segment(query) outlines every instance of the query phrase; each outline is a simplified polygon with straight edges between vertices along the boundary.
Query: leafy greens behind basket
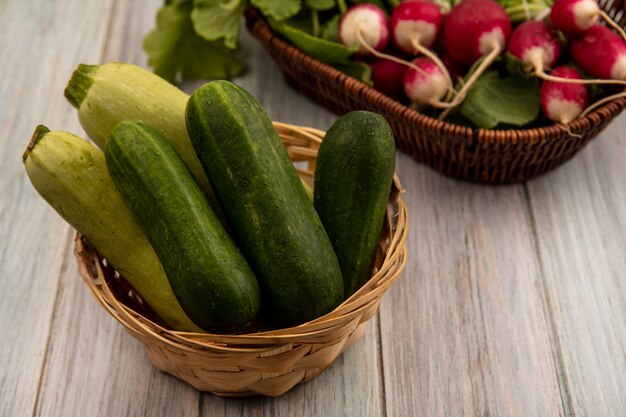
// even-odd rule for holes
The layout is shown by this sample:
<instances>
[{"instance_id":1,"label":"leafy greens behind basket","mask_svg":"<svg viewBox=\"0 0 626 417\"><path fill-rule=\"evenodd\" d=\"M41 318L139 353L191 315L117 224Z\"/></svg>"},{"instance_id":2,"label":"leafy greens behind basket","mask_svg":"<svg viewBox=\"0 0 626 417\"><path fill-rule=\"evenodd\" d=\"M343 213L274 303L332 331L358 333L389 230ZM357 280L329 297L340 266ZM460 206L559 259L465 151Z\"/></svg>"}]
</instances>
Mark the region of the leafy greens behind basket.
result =
<instances>
[{"instance_id":1,"label":"leafy greens behind basket","mask_svg":"<svg viewBox=\"0 0 626 417\"><path fill-rule=\"evenodd\" d=\"M158 11L156 26L144 39L144 48L148 55L148 62L153 68L155 73L173 83L180 76L187 79L223 78L228 79L240 74L246 67L238 56L238 41L242 18L246 8L253 5L267 18L273 29L282 35L303 51L370 85L371 70L368 66L350 59L356 48L346 48L338 39L338 26L341 14L348 6L344 0L166 0L164 6ZM367 2L384 5L382 0L372 0ZM397 2L389 1L392 6ZM356 0L350 3L364 2Z\"/></svg>"}]
</instances>

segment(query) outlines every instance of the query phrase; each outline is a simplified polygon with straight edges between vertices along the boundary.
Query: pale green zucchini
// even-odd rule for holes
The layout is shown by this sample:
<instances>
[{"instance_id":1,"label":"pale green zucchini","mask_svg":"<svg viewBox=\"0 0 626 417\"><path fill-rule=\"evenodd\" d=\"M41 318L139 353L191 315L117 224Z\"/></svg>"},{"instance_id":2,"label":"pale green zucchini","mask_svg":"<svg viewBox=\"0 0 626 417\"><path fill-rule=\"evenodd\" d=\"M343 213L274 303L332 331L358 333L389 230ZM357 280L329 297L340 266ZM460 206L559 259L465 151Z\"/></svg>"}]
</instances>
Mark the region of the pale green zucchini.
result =
<instances>
[{"instance_id":1,"label":"pale green zucchini","mask_svg":"<svg viewBox=\"0 0 626 417\"><path fill-rule=\"evenodd\" d=\"M174 148L206 195L213 209L219 217L224 218L213 194L210 184L197 157L186 130L185 121L185 107L189 96L173 85L156 75L138 66L122 63L108 63L103 65L90 65L80 64L74 72L65 90L65 97L78 111L79 121L89 137L102 149L113 128L121 122L127 120L143 123L163 134Z\"/></svg>"},{"instance_id":2,"label":"pale green zucchini","mask_svg":"<svg viewBox=\"0 0 626 417\"><path fill-rule=\"evenodd\" d=\"M102 149L112 129L120 122L126 120L142 122L163 134L170 142L207 196L210 204L219 217L224 217L213 195L210 184L197 157L187 132L185 122L185 108L189 96L168 82L154 74L140 67L124 63L108 63L103 65L90 65L80 64L74 72L65 90L65 97L77 109L80 122L90 138ZM311 188L303 183L308 194L312 200Z\"/></svg>"},{"instance_id":3,"label":"pale green zucchini","mask_svg":"<svg viewBox=\"0 0 626 417\"><path fill-rule=\"evenodd\" d=\"M69 223L84 236L89 243L116 268L159 316L175 330L186 331L202 331L186 315L177 301L159 260L138 223L126 205L107 171L103 152L81 138L70 133L59 131L49 131L45 126L39 126L23 156L23 160L28 177L39 194Z\"/></svg>"}]
</instances>

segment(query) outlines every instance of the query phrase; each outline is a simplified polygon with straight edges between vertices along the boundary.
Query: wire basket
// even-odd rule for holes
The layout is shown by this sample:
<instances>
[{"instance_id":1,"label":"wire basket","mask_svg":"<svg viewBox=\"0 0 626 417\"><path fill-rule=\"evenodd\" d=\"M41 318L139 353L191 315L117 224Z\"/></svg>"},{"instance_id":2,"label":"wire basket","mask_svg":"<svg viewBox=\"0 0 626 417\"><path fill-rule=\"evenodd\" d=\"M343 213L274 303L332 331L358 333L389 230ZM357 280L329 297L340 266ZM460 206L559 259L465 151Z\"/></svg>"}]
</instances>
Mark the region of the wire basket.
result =
<instances>
[{"instance_id":1,"label":"wire basket","mask_svg":"<svg viewBox=\"0 0 626 417\"><path fill-rule=\"evenodd\" d=\"M626 107L626 99L618 99L607 103L586 115L575 120L565 127L556 125L535 128L502 130L470 128L445 122L419 113L336 69L310 56L291 44L273 31L258 11L250 7L246 13L247 27L252 34L260 40L281 69L288 84L323 106L339 114L355 110L367 110L379 113L386 118L393 130L398 148L408 153L417 161L423 163L448 176L483 183L509 183L525 181L554 169L570 159L609 124ZM626 24L622 1L600 0L600 7L623 28Z\"/></svg>"},{"instance_id":2,"label":"wire basket","mask_svg":"<svg viewBox=\"0 0 626 417\"><path fill-rule=\"evenodd\" d=\"M401 197L401 185L395 176L379 243L372 278L360 289L331 312L310 322L294 327L247 334L228 335L180 332L169 330L116 270L77 234L74 251L80 274L98 302L136 338L143 343L150 359L155 367L184 381L201 391L208 391L220 396L281 395L299 383L309 381L323 371L343 352L363 336L366 323L376 313L382 296L398 277L405 264L406 258L407 209ZM299 174L312 185L318 146L325 132L314 129L274 123L292 160L306 166L298 169Z\"/></svg>"}]
</instances>

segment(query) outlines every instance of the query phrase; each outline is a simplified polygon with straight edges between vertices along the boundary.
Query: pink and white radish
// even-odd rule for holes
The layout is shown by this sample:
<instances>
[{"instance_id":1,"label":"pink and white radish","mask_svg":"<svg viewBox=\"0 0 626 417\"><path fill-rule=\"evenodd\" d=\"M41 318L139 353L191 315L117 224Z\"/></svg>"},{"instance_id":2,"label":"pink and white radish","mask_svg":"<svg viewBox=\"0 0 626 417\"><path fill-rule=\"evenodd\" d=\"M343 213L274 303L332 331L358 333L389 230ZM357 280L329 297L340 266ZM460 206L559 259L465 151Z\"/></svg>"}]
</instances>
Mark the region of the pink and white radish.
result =
<instances>
[{"instance_id":1,"label":"pink and white radish","mask_svg":"<svg viewBox=\"0 0 626 417\"><path fill-rule=\"evenodd\" d=\"M425 0L417 0L401 3L395 8L391 16L391 28L393 40L396 46L405 52L411 54L419 53L421 48L430 48L438 38L443 25L444 17L437 5Z\"/></svg>"},{"instance_id":2,"label":"pink and white radish","mask_svg":"<svg viewBox=\"0 0 626 417\"><path fill-rule=\"evenodd\" d=\"M359 54L364 55L373 54L372 51L380 51L385 49L390 40L389 23L384 11L375 5L367 3L363 3L350 7L343 15L339 24L339 36L342 43L348 47L356 46Z\"/></svg>"},{"instance_id":3,"label":"pink and white radish","mask_svg":"<svg viewBox=\"0 0 626 417\"><path fill-rule=\"evenodd\" d=\"M552 67L559 58L561 49L559 40L553 30L544 21L528 21L520 24L513 32L509 41L507 49L509 53L521 61L525 67L532 69L533 73L539 76L543 75L544 69Z\"/></svg>"},{"instance_id":4,"label":"pink and white radish","mask_svg":"<svg viewBox=\"0 0 626 417\"><path fill-rule=\"evenodd\" d=\"M570 52L572 59L580 68L593 77L616 80L626 80L626 44L622 38L608 28L599 25L595 25L586 31L582 37L572 39L570 42Z\"/></svg>"},{"instance_id":5,"label":"pink and white radish","mask_svg":"<svg viewBox=\"0 0 626 417\"><path fill-rule=\"evenodd\" d=\"M621 27L614 22L606 13L601 10L596 0L555 0L550 13L550 19L554 27L570 37L579 36L583 35L587 30L599 23L601 17L611 26L619 32L623 39L626 38L626 35Z\"/></svg>"},{"instance_id":6,"label":"pink and white radish","mask_svg":"<svg viewBox=\"0 0 626 417\"><path fill-rule=\"evenodd\" d=\"M437 5L425 0L416 0L402 3L395 8L391 16L391 29L393 41L397 47L407 53L414 55L420 53L428 57L438 65L448 84L449 92L453 87L452 81L445 66L437 56L429 49L437 40L442 28L444 17Z\"/></svg>"},{"instance_id":7,"label":"pink and white radish","mask_svg":"<svg viewBox=\"0 0 626 417\"><path fill-rule=\"evenodd\" d=\"M355 46L358 48L357 52L362 56L368 54L403 65L421 73L426 77L430 76L423 69L403 59L381 52L388 43L390 38L388 21L383 10L369 3L363 3L350 7L342 17L339 26L339 33L342 43L347 46ZM448 91L452 90L452 85L448 82Z\"/></svg>"},{"instance_id":8,"label":"pink and white radish","mask_svg":"<svg viewBox=\"0 0 626 417\"><path fill-rule=\"evenodd\" d=\"M601 10L596 0L555 0L552 6L550 14L550 19L555 28L556 28L568 36L577 36L581 35L587 30L599 22Z\"/></svg>"},{"instance_id":9,"label":"pink and white radish","mask_svg":"<svg viewBox=\"0 0 626 417\"><path fill-rule=\"evenodd\" d=\"M460 90L451 103L455 106L461 103L467 92L479 77L493 62L502 52L511 33L512 27L511 20L502 6L492 0L465 0L452 8L446 19L443 40L445 49L452 59L468 67L484 56L483 60ZM450 109L446 109L438 118L442 119L449 113Z\"/></svg>"},{"instance_id":10,"label":"pink and white radish","mask_svg":"<svg viewBox=\"0 0 626 417\"><path fill-rule=\"evenodd\" d=\"M441 102L448 90L448 81L438 65L428 57L419 57L412 61L413 65L421 69L419 72L412 68L407 68L404 73L403 81L405 94L412 102L418 105L429 105L440 108Z\"/></svg>"},{"instance_id":11,"label":"pink and white radish","mask_svg":"<svg viewBox=\"0 0 626 417\"><path fill-rule=\"evenodd\" d=\"M480 58L495 51L502 51L510 35L512 27L510 19L502 6L492 0L464 0L452 9L446 19L443 39L446 50L453 59L469 67Z\"/></svg>"},{"instance_id":12,"label":"pink and white radish","mask_svg":"<svg viewBox=\"0 0 626 417\"><path fill-rule=\"evenodd\" d=\"M599 25L595 25L586 31L584 36L570 40L570 54L574 62L586 72L592 76L606 79L602 80L584 80L597 83L626 85L626 43L621 37L607 28ZM626 97L626 92L621 92L604 98L596 102L583 111L581 117L605 103L619 98Z\"/></svg>"},{"instance_id":13,"label":"pink and white radish","mask_svg":"<svg viewBox=\"0 0 626 417\"><path fill-rule=\"evenodd\" d=\"M549 119L558 123L564 124L568 123L578 117L584 110L587 105L588 99L588 95L587 86L580 84L575 84L551 81L543 81L540 91L540 100L542 111ZM570 66L560 66L551 71L551 75L564 79L583 79L577 70Z\"/></svg>"},{"instance_id":14,"label":"pink and white radish","mask_svg":"<svg viewBox=\"0 0 626 417\"><path fill-rule=\"evenodd\" d=\"M603 36L590 36L586 34L581 38L574 38L569 45L575 49L577 53L582 54L580 61L574 60L581 68L599 79L583 79L579 77L560 78L553 73L549 74L545 73L545 69L554 65L560 56L560 43L558 37L547 24L542 21L529 21L521 24L516 28L511 36L507 49L509 53L517 58L536 76L544 80L572 84L619 84L624 83L618 79L626 79L626 45L622 39L610 30L600 26L594 26L588 32L594 33L599 30ZM599 56L612 49L619 48L620 44L623 49L623 61L615 68L615 76L621 71L622 78L610 76L610 71L589 71L585 68L596 70L607 60ZM614 46L608 46L601 44L600 39L605 39ZM593 57L588 57L588 54L593 54ZM580 41L584 38L588 41Z\"/></svg>"}]
</instances>

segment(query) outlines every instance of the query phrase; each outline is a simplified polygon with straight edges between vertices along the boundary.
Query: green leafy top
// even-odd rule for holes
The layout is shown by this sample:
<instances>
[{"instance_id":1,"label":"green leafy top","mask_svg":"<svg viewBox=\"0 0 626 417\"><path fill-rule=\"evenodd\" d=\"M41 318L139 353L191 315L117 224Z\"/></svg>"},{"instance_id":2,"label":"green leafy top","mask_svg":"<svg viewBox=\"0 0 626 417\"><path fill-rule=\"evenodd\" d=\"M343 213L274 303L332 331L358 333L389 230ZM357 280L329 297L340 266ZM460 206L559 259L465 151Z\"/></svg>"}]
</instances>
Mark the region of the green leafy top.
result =
<instances>
[{"instance_id":1,"label":"green leafy top","mask_svg":"<svg viewBox=\"0 0 626 417\"><path fill-rule=\"evenodd\" d=\"M356 52L356 47L349 48L340 43L330 41L320 38L289 25L284 22L279 22L270 20L270 24L273 29L284 36L295 45L312 56L320 60L330 64L343 63L347 63L354 52Z\"/></svg>"},{"instance_id":2,"label":"green leafy top","mask_svg":"<svg viewBox=\"0 0 626 417\"><path fill-rule=\"evenodd\" d=\"M363 64L349 61L355 50L340 43L338 36L338 25L341 14L339 10L346 6L344 0L166 0L164 6L158 11L156 28L145 37L144 48L148 54L148 61L156 73L173 83L180 76L191 79L206 78L230 78L242 72L245 66L238 57L238 39L242 20L246 7L252 5L261 11L271 23L273 28L302 50L323 61L339 68L368 84L371 71Z\"/></svg>"},{"instance_id":3,"label":"green leafy top","mask_svg":"<svg viewBox=\"0 0 626 417\"><path fill-rule=\"evenodd\" d=\"M524 126L537 118L540 109L539 90L540 83L535 77L512 76L500 77L497 71L488 71L482 74L469 91L467 96L460 107L460 114L469 120L478 127L487 129L501 125Z\"/></svg>"},{"instance_id":4,"label":"green leafy top","mask_svg":"<svg viewBox=\"0 0 626 417\"><path fill-rule=\"evenodd\" d=\"M144 48L148 54L148 62L153 68L155 73L173 83L179 74L188 79L219 78L229 78L243 72L244 65L221 40L208 40L198 35L194 29L192 14L193 6L191 1L179 0L167 2L158 12L156 28L144 38Z\"/></svg>"},{"instance_id":5,"label":"green leafy top","mask_svg":"<svg viewBox=\"0 0 626 417\"><path fill-rule=\"evenodd\" d=\"M301 5L301 0L251 0L251 4L257 8L267 17L280 21L295 15L300 11Z\"/></svg>"},{"instance_id":6,"label":"green leafy top","mask_svg":"<svg viewBox=\"0 0 626 417\"><path fill-rule=\"evenodd\" d=\"M193 4L193 9L191 13L191 18L196 32L206 40L213 41L223 38L225 46L231 49L236 49L239 34L241 18L247 3L243 0L231 0L227 1L213 0L195 0Z\"/></svg>"},{"instance_id":7,"label":"green leafy top","mask_svg":"<svg viewBox=\"0 0 626 417\"><path fill-rule=\"evenodd\" d=\"M335 0L306 0L306 5L312 9L315 10L321 11L330 10L336 7L336 3Z\"/></svg>"}]
</instances>

